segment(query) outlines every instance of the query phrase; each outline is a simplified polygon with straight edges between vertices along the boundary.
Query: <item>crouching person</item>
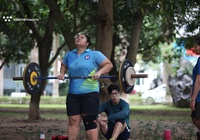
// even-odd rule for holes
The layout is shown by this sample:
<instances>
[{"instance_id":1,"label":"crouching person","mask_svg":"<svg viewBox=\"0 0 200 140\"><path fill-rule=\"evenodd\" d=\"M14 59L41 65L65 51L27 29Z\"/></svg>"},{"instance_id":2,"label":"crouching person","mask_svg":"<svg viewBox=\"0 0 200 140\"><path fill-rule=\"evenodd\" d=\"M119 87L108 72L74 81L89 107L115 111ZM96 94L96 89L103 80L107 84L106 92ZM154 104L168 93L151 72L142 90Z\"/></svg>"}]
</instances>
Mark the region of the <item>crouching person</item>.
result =
<instances>
[{"instance_id":1,"label":"crouching person","mask_svg":"<svg viewBox=\"0 0 200 140\"><path fill-rule=\"evenodd\" d=\"M108 93L109 93L110 99L99 106L99 115L97 119L98 124L101 134L108 140L127 140L130 136L129 118L130 112L129 105L127 102L120 98L121 93L120 90L119 86L115 84L111 84L107 89Z\"/></svg>"}]
</instances>

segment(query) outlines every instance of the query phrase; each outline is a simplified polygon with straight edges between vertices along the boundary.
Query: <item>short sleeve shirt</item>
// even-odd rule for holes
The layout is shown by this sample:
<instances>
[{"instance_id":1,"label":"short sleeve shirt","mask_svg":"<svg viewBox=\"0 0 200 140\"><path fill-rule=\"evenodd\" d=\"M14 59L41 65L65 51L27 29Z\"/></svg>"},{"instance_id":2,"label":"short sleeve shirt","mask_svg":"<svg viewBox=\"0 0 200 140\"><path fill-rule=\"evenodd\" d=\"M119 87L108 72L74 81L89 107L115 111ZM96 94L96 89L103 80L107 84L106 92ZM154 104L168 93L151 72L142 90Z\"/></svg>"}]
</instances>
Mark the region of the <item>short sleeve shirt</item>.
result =
<instances>
[{"instance_id":1,"label":"short sleeve shirt","mask_svg":"<svg viewBox=\"0 0 200 140\"><path fill-rule=\"evenodd\" d=\"M69 77L74 77L78 76L83 77L93 76L98 70L99 65L106 59L105 55L98 51L93 51L89 49L86 49L82 54L78 55L77 50L78 49L74 49L74 50L67 53L66 54L63 60L63 63L66 67L67 65ZM85 94L91 92L99 92L99 84L97 80L93 80L92 78L78 78L74 79L70 79L69 86L69 93L72 94Z\"/></svg>"},{"instance_id":2,"label":"short sleeve shirt","mask_svg":"<svg viewBox=\"0 0 200 140\"><path fill-rule=\"evenodd\" d=\"M196 77L199 73L200 75L200 58L198 58L197 62L193 69L193 77L192 75L193 81L193 87L194 89L194 85L196 81ZM196 99L197 102L200 102L200 90L199 92Z\"/></svg>"}]
</instances>

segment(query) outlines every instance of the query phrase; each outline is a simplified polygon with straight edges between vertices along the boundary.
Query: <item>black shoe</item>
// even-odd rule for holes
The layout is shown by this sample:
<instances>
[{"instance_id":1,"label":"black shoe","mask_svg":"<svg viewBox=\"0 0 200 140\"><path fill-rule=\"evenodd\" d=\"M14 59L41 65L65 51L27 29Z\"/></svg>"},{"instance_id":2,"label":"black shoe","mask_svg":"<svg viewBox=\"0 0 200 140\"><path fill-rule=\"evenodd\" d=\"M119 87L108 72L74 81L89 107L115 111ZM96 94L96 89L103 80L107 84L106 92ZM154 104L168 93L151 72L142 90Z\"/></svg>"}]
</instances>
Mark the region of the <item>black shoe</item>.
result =
<instances>
[{"instance_id":1,"label":"black shoe","mask_svg":"<svg viewBox=\"0 0 200 140\"><path fill-rule=\"evenodd\" d=\"M197 140L200 140L200 132L197 132Z\"/></svg>"}]
</instances>

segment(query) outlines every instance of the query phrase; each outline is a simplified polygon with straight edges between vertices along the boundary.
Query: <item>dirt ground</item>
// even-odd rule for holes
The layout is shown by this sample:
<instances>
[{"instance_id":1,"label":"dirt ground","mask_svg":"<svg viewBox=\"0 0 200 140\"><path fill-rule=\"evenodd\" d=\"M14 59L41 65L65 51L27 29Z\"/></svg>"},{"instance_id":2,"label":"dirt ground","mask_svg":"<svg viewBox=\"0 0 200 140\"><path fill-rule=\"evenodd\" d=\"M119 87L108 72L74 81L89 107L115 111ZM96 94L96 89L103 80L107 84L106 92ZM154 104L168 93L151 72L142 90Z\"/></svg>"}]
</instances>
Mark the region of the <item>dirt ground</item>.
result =
<instances>
[{"instance_id":1,"label":"dirt ground","mask_svg":"<svg viewBox=\"0 0 200 140\"><path fill-rule=\"evenodd\" d=\"M28 121L27 116L26 114L25 116L21 118L16 116L10 117L5 117L0 116L0 140L40 140L41 133L45 135L45 140L51 140L52 135L56 135L60 134L67 135L67 122L68 124L67 118L65 119L43 119L32 122ZM181 140L195 140L195 136L196 130L194 126L189 122L182 123L171 121L138 121L130 120L130 124L132 128L130 140L162 140L164 135L164 130L168 128L172 131L173 131L172 136L172 140L178 139ZM174 114L168 112L164 112L160 113L159 111L159 115L169 115L173 116L180 115L189 115L188 112L182 113L178 112L174 112ZM83 126L81 126L80 138L78 139L83 140L87 140ZM139 113L144 115L148 115L147 112L134 112L135 116ZM5 112L9 111L0 109L1 113ZM104 138L100 136L99 140L104 140ZM28 112L22 111L20 112L25 114ZM155 111L152 113L156 115ZM60 112L56 112L54 113L58 113Z\"/></svg>"}]
</instances>

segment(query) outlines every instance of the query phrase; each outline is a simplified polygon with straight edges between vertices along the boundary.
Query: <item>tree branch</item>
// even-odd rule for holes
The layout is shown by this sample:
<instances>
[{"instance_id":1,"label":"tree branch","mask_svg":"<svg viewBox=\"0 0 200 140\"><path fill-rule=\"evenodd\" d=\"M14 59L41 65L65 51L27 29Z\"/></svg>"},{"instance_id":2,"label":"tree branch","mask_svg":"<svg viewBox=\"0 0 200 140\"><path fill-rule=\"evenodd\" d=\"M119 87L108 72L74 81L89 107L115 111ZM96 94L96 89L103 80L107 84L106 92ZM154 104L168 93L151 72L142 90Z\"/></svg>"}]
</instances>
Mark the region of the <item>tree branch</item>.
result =
<instances>
[{"instance_id":1,"label":"tree branch","mask_svg":"<svg viewBox=\"0 0 200 140\"><path fill-rule=\"evenodd\" d=\"M40 42L42 39L41 35L38 33L36 28L34 22L25 22L26 25L32 30L34 38L38 41L36 42ZM30 10L26 2L24 0L22 3L23 9L24 7L25 12L29 18L32 18L32 15ZM16 8L16 12L17 14L20 18L24 18L24 17L21 12L19 4L14 0L13 0L15 8Z\"/></svg>"},{"instance_id":2,"label":"tree branch","mask_svg":"<svg viewBox=\"0 0 200 140\"><path fill-rule=\"evenodd\" d=\"M147 47L143 48L143 50L138 50L138 53L141 53L152 48L155 44L159 42L162 37L168 32L166 31L162 33L152 44Z\"/></svg>"},{"instance_id":3,"label":"tree branch","mask_svg":"<svg viewBox=\"0 0 200 140\"><path fill-rule=\"evenodd\" d=\"M63 38L64 36L66 43L67 41L67 45L68 45L70 50L71 50L75 48L73 35L71 31L71 30L68 25L66 25L65 21L61 13L60 8L55 1L56 0L44 0L53 13L55 20L56 18L57 23L59 23L61 32L62 32Z\"/></svg>"},{"instance_id":4,"label":"tree branch","mask_svg":"<svg viewBox=\"0 0 200 140\"><path fill-rule=\"evenodd\" d=\"M51 60L50 60L49 64L52 65L55 60L60 53L60 52L64 47L67 43L65 41L57 50L55 54Z\"/></svg>"},{"instance_id":5,"label":"tree branch","mask_svg":"<svg viewBox=\"0 0 200 140\"><path fill-rule=\"evenodd\" d=\"M0 66L0 71L9 59L12 53L10 51L9 53L6 58L6 60L5 58Z\"/></svg>"}]
</instances>

